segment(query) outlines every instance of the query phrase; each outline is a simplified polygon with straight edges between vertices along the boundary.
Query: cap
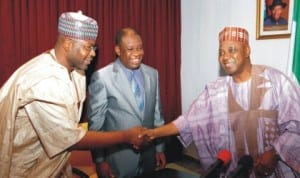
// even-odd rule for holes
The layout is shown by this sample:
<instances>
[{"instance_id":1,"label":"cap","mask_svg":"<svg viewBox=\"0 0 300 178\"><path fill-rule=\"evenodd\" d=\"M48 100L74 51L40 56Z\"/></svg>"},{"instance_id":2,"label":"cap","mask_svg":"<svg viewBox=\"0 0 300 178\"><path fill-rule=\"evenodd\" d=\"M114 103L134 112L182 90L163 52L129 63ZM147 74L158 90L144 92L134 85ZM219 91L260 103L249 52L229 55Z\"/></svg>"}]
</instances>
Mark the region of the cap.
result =
<instances>
[{"instance_id":1,"label":"cap","mask_svg":"<svg viewBox=\"0 0 300 178\"><path fill-rule=\"evenodd\" d=\"M78 13L72 12L68 12L62 13L60 17L59 16L58 28L58 32L63 35L67 36L71 38L83 40L96 40L98 33L98 26L97 21L87 16L83 15L81 11L76 12Z\"/></svg>"},{"instance_id":2,"label":"cap","mask_svg":"<svg viewBox=\"0 0 300 178\"><path fill-rule=\"evenodd\" d=\"M281 1L282 0L273 0L272 4L269 6L269 10L270 8L272 10L275 6L279 5L283 7L281 8L285 8L286 7L286 3Z\"/></svg>"},{"instance_id":3,"label":"cap","mask_svg":"<svg viewBox=\"0 0 300 178\"><path fill-rule=\"evenodd\" d=\"M236 41L248 44L249 40L249 38L248 31L246 29L239 27L225 27L219 34L219 42L228 41Z\"/></svg>"}]
</instances>

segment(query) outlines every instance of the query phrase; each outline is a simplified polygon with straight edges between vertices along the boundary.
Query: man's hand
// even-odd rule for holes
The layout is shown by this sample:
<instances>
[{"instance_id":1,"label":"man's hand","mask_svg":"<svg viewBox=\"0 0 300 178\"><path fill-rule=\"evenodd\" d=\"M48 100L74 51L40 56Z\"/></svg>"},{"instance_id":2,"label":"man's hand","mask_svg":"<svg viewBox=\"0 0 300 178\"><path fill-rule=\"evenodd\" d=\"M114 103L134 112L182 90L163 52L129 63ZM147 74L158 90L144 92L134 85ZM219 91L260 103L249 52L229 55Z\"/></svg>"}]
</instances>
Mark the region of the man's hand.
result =
<instances>
[{"instance_id":1,"label":"man's hand","mask_svg":"<svg viewBox=\"0 0 300 178\"><path fill-rule=\"evenodd\" d=\"M96 170L99 177L104 178L115 178L114 174L113 174L109 165L107 162L104 161L98 164L96 164Z\"/></svg>"},{"instance_id":2,"label":"man's hand","mask_svg":"<svg viewBox=\"0 0 300 178\"><path fill-rule=\"evenodd\" d=\"M145 130L147 130L147 129L140 126L138 126L127 130L127 133L128 143L132 144L134 149L139 149L143 147L148 145L150 141L144 138L145 137L140 137Z\"/></svg>"},{"instance_id":3,"label":"man's hand","mask_svg":"<svg viewBox=\"0 0 300 178\"><path fill-rule=\"evenodd\" d=\"M281 158L276 154L276 150L274 149L267 151L262 154L262 155L257 158L254 169L256 174L260 176L267 177L265 176L270 176L274 171L277 165L278 161Z\"/></svg>"},{"instance_id":4,"label":"man's hand","mask_svg":"<svg viewBox=\"0 0 300 178\"><path fill-rule=\"evenodd\" d=\"M147 141L150 142L155 139L155 129L147 129L143 131L139 136L139 138L142 138Z\"/></svg>"},{"instance_id":5,"label":"man's hand","mask_svg":"<svg viewBox=\"0 0 300 178\"><path fill-rule=\"evenodd\" d=\"M164 153L162 152L157 152L156 155L156 166L160 169L161 169L165 168L166 164L166 157Z\"/></svg>"},{"instance_id":6,"label":"man's hand","mask_svg":"<svg viewBox=\"0 0 300 178\"><path fill-rule=\"evenodd\" d=\"M169 124L154 128L154 129L145 130L145 131L138 137L146 139L151 140L159 138L168 136L175 135L179 134L179 131L173 122L169 123Z\"/></svg>"}]
</instances>

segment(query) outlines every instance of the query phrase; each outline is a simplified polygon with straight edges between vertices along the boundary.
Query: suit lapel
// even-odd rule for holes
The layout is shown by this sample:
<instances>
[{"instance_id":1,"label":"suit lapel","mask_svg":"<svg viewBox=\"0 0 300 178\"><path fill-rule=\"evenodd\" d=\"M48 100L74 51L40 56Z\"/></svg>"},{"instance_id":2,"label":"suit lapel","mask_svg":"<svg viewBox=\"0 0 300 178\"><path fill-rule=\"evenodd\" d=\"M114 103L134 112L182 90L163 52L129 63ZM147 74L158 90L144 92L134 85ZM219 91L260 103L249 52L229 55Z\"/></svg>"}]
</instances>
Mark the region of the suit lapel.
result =
<instances>
[{"instance_id":1,"label":"suit lapel","mask_svg":"<svg viewBox=\"0 0 300 178\"><path fill-rule=\"evenodd\" d=\"M144 84L144 90L145 96L144 101L145 105L144 110L144 114L142 115L146 115L148 112L147 108L148 108L150 107L146 107L149 106L149 101L154 98L150 98L154 96L150 96L150 91L149 91L151 87L151 81L149 76L147 72L143 66L143 63L141 66L141 71L143 76Z\"/></svg>"},{"instance_id":2,"label":"suit lapel","mask_svg":"<svg viewBox=\"0 0 300 178\"><path fill-rule=\"evenodd\" d=\"M136 114L139 119L142 120L142 114L139 110L136 103L135 98L131 89L131 86L123 70L118 62L114 62L113 70L114 76L115 74L114 78L115 82L114 83L120 92L120 93L127 101L126 105L129 105L128 109L131 109L132 112Z\"/></svg>"}]
</instances>

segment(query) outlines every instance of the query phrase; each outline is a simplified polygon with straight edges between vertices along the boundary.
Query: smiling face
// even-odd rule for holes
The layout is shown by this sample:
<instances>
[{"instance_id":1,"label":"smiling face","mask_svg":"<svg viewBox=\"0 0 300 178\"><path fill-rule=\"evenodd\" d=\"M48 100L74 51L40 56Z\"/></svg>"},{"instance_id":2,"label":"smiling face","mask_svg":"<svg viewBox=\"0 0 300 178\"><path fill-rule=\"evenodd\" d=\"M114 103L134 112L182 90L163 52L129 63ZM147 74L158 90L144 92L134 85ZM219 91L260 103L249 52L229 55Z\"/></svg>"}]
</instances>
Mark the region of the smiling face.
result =
<instances>
[{"instance_id":1,"label":"smiling face","mask_svg":"<svg viewBox=\"0 0 300 178\"><path fill-rule=\"evenodd\" d=\"M118 56L119 56L120 60L125 67L129 69L135 69L139 68L139 67L142 62L143 57L144 53L143 46L141 38L138 34L131 30L127 30L129 31L125 31L121 38L120 43L115 46L115 51Z\"/></svg>"},{"instance_id":2,"label":"smiling face","mask_svg":"<svg viewBox=\"0 0 300 178\"><path fill-rule=\"evenodd\" d=\"M283 7L280 5L276 5L276 7L275 5L271 11L272 15L272 16L275 21L278 21L280 18L283 12Z\"/></svg>"},{"instance_id":3,"label":"smiling face","mask_svg":"<svg viewBox=\"0 0 300 178\"><path fill-rule=\"evenodd\" d=\"M94 57L95 57L95 49L94 44L95 46L95 41L93 40L71 40L72 47L67 56L67 62L70 68L82 70L86 70Z\"/></svg>"},{"instance_id":4,"label":"smiling face","mask_svg":"<svg viewBox=\"0 0 300 178\"><path fill-rule=\"evenodd\" d=\"M251 72L251 64L249 54L250 56L250 48L248 44L235 41L225 40L227 41L220 42L219 51L219 61L222 67L228 75L230 75L234 78L235 82L242 82L248 80L250 76Z\"/></svg>"}]
</instances>

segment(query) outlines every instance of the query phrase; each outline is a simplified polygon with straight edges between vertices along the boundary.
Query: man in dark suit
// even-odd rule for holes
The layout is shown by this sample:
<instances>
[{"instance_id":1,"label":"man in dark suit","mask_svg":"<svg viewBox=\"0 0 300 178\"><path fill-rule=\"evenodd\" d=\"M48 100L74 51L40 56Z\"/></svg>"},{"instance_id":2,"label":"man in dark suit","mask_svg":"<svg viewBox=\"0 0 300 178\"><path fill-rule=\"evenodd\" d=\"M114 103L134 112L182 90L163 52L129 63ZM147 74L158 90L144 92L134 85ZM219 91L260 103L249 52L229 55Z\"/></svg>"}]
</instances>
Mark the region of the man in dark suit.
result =
<instances>
[{"instance_id":1,"label":"man in dark suit","mask_svg":"<svg viewBox=\"0 0 300 178\"><path fill-rule=\"evenodd\" d=\"M148 128L152 128L160 126L164 124L164 120L162 115L160 98L158 74L157 70L142 63L144 53L142 41L140 36L133 28L124 28L117 33L115 51L118 57L114 62L97 71L92 75L89 87L89 104L88 109L89 125L89 129L101 131L124 130L136 126L143 126ZM155 143L140 151L134 150L131 146L124 144L110 147L109 149L93 150L93 159L96 164L98 175L102 177L133 177L147 171L153 171L156 166L165 167L166 159L163 150L163 143L156 144Z\"/></svg>"},{"instance_id":2,"label":"man in dark suit","mask_svg":"<svg viewBox=\"0 0 300 178\"><path fill-rule=\"evenodd\" d=\"M287 4L286 3L281 1L282 0L273 0L272 4L268 7L271 12L269 16L265 18L264 22L264 26L271 26L282 25L286 25L288 24L287 20L283 17L282 16L283 11Z\"/></svg>"}]
</instances>

